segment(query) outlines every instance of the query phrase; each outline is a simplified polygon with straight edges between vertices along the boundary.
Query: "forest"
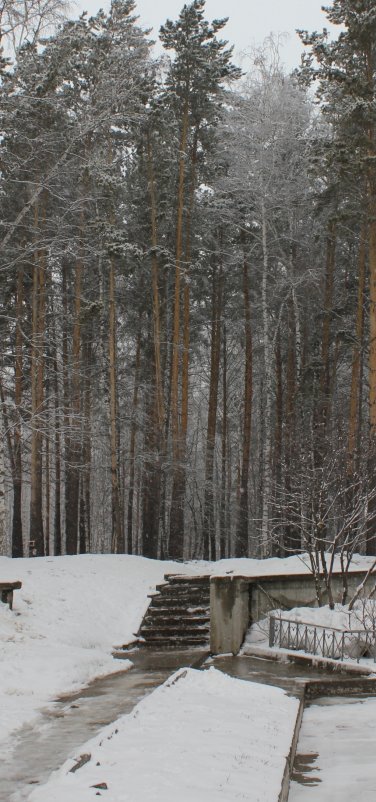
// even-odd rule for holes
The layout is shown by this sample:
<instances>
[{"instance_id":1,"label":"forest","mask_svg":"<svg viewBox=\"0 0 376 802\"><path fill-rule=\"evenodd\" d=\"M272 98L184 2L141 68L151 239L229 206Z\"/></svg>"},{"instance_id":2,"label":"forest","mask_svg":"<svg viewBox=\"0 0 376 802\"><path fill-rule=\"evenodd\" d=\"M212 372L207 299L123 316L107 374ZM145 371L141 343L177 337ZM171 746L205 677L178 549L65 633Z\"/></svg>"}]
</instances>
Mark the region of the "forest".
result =
<instances>
[{"instance_id":1,"label":"forest","mask_svg":"<svg viewBox=\"0 0 376 802\"><path fill-rule=\"evenodd\" d=\"M376 555L376 8L374 0L335 0L325 12L339 35L301 31L302 65L290 75L281 68L277 38L271 38L239 68L222 33L226 20L207 21L204 0L185 4L176 21L167 20L159 32L163 54L157 57L149 32L142 29L134 0L112 0L109 11L52 24L64 5L39 3L4 0L0 9L0 31L3 47L0 68L0 231L1 343L0 366L0 553L16 557L102 552L141 554L149 558L202 559L281 556L308 550L317 560L323 551L339 551L345 561L356 551Z\"/></svg>"}]
</instances>

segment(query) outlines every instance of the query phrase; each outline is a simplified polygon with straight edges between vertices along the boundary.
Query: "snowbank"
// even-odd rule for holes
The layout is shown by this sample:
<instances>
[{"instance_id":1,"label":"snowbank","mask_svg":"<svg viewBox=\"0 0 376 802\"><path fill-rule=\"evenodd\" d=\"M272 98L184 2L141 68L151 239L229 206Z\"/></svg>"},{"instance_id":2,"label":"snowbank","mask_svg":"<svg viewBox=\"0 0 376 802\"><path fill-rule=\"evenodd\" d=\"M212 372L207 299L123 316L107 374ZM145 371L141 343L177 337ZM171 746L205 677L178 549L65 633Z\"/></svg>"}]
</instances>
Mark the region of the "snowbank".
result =
<instances>
[{"instance_id":1,"label":"snowbank","mask_svg":"<svg viewBox=\"0 0 376 802\"><path fill-rule=\"evenodd\" d=\"M38 709L60 694L77 689L98 676L118 671L120 664L111 657L112 647L130 642L137 631L148 604L147 594L161 581L165 572L181 568L175 564L149 560L144 558L124 555L84 555L13 560L0 557L0 580L22 580L22 589L15 591L13 611L0 601L0 743L8 741L9 733L33 719ZM120 668L128 667L124 660Z\"/></svg>"},{"instance_id":2,"label":"snowbank","mask_svg":"<svg viewBox=\"0 0 376 802\"><path fill-rule=\"evenodd\" d=\"M246 799L250 802L277 802L287 755L289 751L299 704L298 700L287 696L281 689L231 678L212 668L204 672L187 669L180 671L138 705L131 714L123 716L82 747L75 760L68 760L61 769L53 774L45 786L37 789L30 795L30 802L88 802L93 800L96 786L102 786L107 802L161 802L205 802L234 802L239 799ZM82 754L91 756L87 763L71 774Z\"/></svg>"}]
</instances>

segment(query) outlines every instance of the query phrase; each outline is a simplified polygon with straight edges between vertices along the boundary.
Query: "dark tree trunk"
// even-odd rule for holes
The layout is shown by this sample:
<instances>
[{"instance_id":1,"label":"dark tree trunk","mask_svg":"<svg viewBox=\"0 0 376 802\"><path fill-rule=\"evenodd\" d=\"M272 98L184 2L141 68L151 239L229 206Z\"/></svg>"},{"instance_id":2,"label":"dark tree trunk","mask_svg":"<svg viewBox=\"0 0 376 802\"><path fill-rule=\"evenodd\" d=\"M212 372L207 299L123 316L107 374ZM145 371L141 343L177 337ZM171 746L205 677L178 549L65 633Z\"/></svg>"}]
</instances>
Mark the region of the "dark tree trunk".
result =
<instances>
[{"instance_id":1,"label":"dark tree trunk","mask_svg":"<svg viewBox=\"0 0 376 802\"><path fill-rule=\"evenodd\" d=\"M215 266L213 267L212 288L212 311L211 334L211 360L207 430L206 447L204 504L203 525L204 559L216 560L216 539L214 515L214 460L217 420L219 373L221 346L222 285L222 273L218 278Z\"/></svg>"},{"instance_id":2,"label":"dark tree trunk","mask_svg":"<svg viewBox=\"0 0 376 802\"><path fill-rule=\"evenodd\" d=\"M253 360L251 314L249 287L249 272L247 259L244 252L243 265L243 293L244 315L245 349L244 392L243 431L243 442L240 475L238 516L236 538L236 557L248 557L249 497L248 488L249 478L252 411L253 381L253 373L252 360Z\"/></svg>"}]
</instances>

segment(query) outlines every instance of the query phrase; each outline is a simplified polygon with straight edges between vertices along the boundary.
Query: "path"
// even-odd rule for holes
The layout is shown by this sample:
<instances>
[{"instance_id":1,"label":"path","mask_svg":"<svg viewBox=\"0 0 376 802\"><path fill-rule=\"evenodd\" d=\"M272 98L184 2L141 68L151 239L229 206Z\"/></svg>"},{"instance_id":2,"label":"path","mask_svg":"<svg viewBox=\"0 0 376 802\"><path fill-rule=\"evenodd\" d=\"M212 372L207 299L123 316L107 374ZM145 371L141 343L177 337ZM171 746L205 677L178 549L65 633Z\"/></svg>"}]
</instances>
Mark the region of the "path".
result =
<instances>
[{"instance_id":1,"label":"path","mask_svg":"<svg viewBox=\"0 0 376 802\"><path fill-rule=\"evenodd\" d=\"M93 683L86 689L52 703L32 726L22 728L17 735L14 750L0 763L0 802L26 802L34 783L44 783L52 771L60 767L73 752L105 726L123 714L131 711L138 701L167 679L172 672L183 666L197 666L207 654L198 649L188 651L175 651L155 652L151 650L141 650L129 655L135 665L132 669L106 677ZM300 695L305 679L313 678L312 671L292 663L282 663L251 656L224 656L208 660L203 667L212 666L232 676L265 684L272 684L281 687L296 696ZM323 673L317 671L317 677L323 679Z\"/></svg>"},{"instance_id":2,"label":"path","mask_svg":"<svg viewBox=\"0 0 376 802\"><path fill-rule=\"evenodd\" d=\"M140 699L164 682L171 673L182 666L194 665L203 654L198 650L187 652L138 652L131 656L134 668L96 681L82 691L53 703L45 710L33 726L24 727L18 732L12 752L0 762L0 802L24 802L28 797L34 784L45 782L51 772L59 768L72 752L101 729L121 715L130 712Z\"/></svg>"},{"instance_id":3,"label":"path","mask_svg":"<svg viewBox=\"0 0 376 802\"><path fill-rule=\"evenodd\" d=\"M34 783L43 783L51 773L62 765L66 758L103 727L124 713L130 712L140 699L159 685L175 670L186 665L196 665L206 653L195 649L190 651L173 651L157 652L146 650L137 651L129 655L134 663L134 668L98 680L82 691L51 704L33 726L25 727L20 730L15 741L15 749L0 762L0 802L25 802ZM205 666L213 665L229 675L266 684L275 684L298 696L300 682L308 677L306 670L292 664L283 664L253 657L233 657L228 656L210 660Z\"/></svg>"},{"instance_id":4,"label":"path","mask_svg":"<svg viewBox=\"0 0 376 802\"><path fill-rule=\"evenodd\" d=\"M376 698L330 698L324 697L305 709L298 745L294 776L290 787L289 802L366 802L376 802L376 767L375 756L376 734Z\"/></svg>"}]
</instances>

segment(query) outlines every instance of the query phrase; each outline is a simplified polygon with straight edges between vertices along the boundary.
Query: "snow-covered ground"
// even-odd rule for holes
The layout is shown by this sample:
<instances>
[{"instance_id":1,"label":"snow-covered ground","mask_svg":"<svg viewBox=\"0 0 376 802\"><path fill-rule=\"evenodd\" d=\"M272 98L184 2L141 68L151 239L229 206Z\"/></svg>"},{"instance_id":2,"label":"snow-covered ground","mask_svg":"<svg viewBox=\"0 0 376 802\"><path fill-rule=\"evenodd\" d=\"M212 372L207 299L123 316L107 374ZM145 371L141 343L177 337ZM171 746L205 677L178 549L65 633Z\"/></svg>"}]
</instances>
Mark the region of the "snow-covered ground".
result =
<instances>
[{"instance_id":1,"label":"snow-covered ground","mask_svg":"<svg viewBox=\"0 0 376 802\"><path fill-rule=\"evenodd\" d=\"M229 677L212 668L203 672L187 669L178 672L137 706L132 713L122 717L82 747L77 755L51 776L47 784L31 793L30 802L91 802L96 794L95 786L102 786L107 802L199 802L232 802L243 799L249 802L276 802L279 795L286 757L290 748L298 707L298 700L290 697L278 688L251 683ZM70 772L82 754L90 755L90 760L75 772Z\"/></svg>"},{"instance_id":2,"label":"snow-covered ground","mask_svg":"<svg viewBox=\"0 0 376 802\"><path fill-rule=\"evenodd\" d=\"M83 686L96 677L118 671L120 666L111 655L113 647L131 641L139 626L148 603L147 595L163 577L166 571L181 570L181 566L124 555L84 555L13 560L0 557L0 580L22 580L22 589L14 592L13 611L0 602L0 737L1 749L10 744L9 734L34 718L39 709L57 696ZM123 661L120 668L126 668L127 664Z\"/></svg>"}]
</instances>

